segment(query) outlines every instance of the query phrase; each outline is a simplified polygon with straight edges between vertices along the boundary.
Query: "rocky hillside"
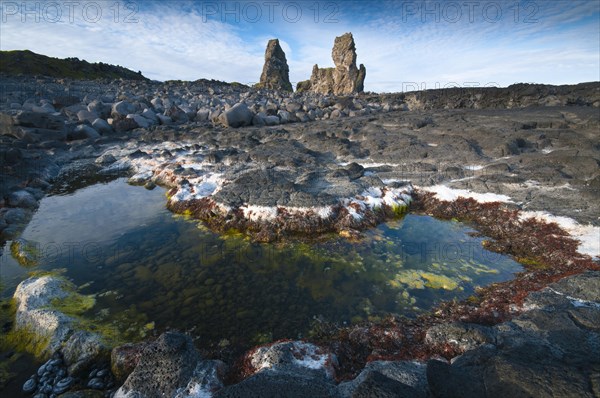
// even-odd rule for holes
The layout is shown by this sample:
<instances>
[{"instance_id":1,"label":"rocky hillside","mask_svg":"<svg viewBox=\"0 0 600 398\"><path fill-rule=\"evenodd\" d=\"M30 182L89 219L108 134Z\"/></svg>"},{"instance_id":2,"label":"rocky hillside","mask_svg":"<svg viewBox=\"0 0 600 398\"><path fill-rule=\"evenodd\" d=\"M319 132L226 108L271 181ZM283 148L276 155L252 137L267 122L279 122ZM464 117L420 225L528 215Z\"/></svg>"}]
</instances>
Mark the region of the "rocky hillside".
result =
<instances>
[{"instance_id":1,"label":"rocky hillside","mask_svg":"<svg viewBox=\"0 0 600 398\"><path fill-rule=\"evenodd\" d=\"M76 58L70 58L62 59L50 57L32 52L28 50L22 51L0 51L0 73L11 76L24 75L40 75L59 78L90 79L109 78L114 79L121 78L131 80L149 80L139 72L135 72L124 67L111 65L103 63L92 63Z\"/></svg>"}]
</instances>

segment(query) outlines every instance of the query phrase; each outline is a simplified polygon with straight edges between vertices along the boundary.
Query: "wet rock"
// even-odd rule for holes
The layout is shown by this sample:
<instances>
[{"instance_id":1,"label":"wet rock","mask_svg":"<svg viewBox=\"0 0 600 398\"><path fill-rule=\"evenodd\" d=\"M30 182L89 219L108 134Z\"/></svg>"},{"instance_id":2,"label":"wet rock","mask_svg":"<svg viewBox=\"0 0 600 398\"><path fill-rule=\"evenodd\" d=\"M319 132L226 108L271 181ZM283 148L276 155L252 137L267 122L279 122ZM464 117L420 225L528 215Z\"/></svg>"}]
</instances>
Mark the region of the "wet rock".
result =
<instances>
[{"instance_id":1,"label":"wet rock","mask_svg":"<svg viewBox=\"0 0 600 398\"><path fill-rule=\"evenodd\" d=\"M36 208L38 206L38 202L34 196L29 192L25 190L19 190L21 191L12 192L8 197L8 205L15 207L20 207L30 209Z\"/></svg>"},{"instance_id":2,"label":"wet rock","mask_svg":"<svg viewBox=\"0 0 600 398\"><path fill-rule=\"evenodd\" d=\"M37 390L37 382L35 378L29 378L24 384L22 388L23 392L28 393L32 393Z\"/></svg>"},{"instance_id":3,"label":"wet rock","mask_svg":"<svg viewBox=\"0 0 600 398\"><path fill-rule=\"evenodd\" d=\"M97 362L108 357L108 349L103 343L100 335L84 331L76 331L66 342L62 350L65 362L68 366L68 371L70 375L78 377L92 365Z\"/></svg>"},{"instance_id":4,"label":"wet rock","mask_svg":"<svg viewBox=\"0 0 600 398\"><path fill-rule=\"evenodd\" d=\"M111 353L111 369L118 383L123 383L136 367L145 348L145 344L141 343L142 344L127 344L114 348Z\"/></svg>"},{"instance_id":5,"label":"wet rock","mask_svg":"<svg viewBox=\"0 0 600 398\"><path fill-rule=\"evenodd\" d=\"M248 107L245 103L238 103L223 113L219 117L219 121L225 126L230 127L234 127L251 126L254 115L252 111Z\"/></svg>"},{"instance_id":6,"label":"wet rock","mask_svg":"<svg viewBox=\"0 0 600 398\"><path fill-rule=\"evenodd\" d=\"M27 279L19 284L13 296L17 303L16 320L15 325L16 329L24 329L30 331L34 340L39 340L38 345L43 342L48 344L42 349L43 352L52 353L58 350L71 332L73 319L51 308L52 299L65 299L69 294L65 289L65 281L51 276L37 277Z\"/></svg>"}]
</instances>

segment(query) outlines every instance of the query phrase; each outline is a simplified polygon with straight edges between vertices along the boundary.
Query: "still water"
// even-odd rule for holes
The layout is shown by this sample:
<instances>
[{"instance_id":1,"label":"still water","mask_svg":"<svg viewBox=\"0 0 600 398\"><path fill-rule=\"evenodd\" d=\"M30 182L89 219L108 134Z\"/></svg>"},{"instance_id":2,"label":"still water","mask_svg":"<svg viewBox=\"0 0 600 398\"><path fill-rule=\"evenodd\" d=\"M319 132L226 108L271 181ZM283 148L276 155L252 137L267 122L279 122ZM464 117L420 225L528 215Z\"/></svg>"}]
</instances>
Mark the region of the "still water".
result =
<instances>
[{"instance_id":1,"label":"still water","mask_svg":"<svg viewBox=\"0 0 600 398\"><path fill-rule=\"evenodd\" d=\"M367 232L361 242L350 242L335 236L314 243L254 244L238 234L220 235L207 230L198 222L174 215L165 209L165 191L158 187L152 191L130 185L121 179L44 198L18 244L27 248L28 260L19 262L11 255L11 242L7 243L0 261L0 275L4 297L12 295L17 284L31 272L53 271L65 276L81 287L79 292L95 297L95 306L82 316L88 324L126 340L136 340L169 328L190 332L205 346L248 346L282 338L300 338L306 335L315 319L349 324L395 314L413 317L442 301L469 297L476 287L510 279L522 267L511 258L486 251L481 244L482 238L469 235L474 231L464 224L411 214Z\"/></svg>"}]
</instances>

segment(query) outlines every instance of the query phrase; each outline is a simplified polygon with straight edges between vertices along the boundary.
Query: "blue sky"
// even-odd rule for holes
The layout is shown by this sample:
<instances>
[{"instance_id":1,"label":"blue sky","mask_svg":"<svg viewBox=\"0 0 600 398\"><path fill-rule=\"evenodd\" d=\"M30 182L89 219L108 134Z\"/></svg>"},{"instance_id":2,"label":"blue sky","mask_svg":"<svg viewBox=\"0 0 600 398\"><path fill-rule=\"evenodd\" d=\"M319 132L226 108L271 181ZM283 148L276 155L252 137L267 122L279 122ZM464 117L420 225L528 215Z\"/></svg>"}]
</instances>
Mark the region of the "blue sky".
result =
<instances>
[{"instance_id":1,"label":"blue sky","mask_svg":"<svg viewBox=\"0 0 600 398\"><path fill-rule=\"evenodd\" d=\"M390 1L290 1L268 0L240 1L48 1L5 1L1 2L0 45L1 50L27 49L54 57L76 57L90 61L122 65L157 80L179 79L192 80L202 78L255 83L261 74L267 40L278 37L289 61L291 82L309 79L313 64L332 67L331 50L335 37L352 31L356 42L359 63L367 67L366 91L389 92L450 86L506 86L517 82L563 84L600 80L600 0L481 0L435 1L406 0Z\"/></svg>"}]
</instances>

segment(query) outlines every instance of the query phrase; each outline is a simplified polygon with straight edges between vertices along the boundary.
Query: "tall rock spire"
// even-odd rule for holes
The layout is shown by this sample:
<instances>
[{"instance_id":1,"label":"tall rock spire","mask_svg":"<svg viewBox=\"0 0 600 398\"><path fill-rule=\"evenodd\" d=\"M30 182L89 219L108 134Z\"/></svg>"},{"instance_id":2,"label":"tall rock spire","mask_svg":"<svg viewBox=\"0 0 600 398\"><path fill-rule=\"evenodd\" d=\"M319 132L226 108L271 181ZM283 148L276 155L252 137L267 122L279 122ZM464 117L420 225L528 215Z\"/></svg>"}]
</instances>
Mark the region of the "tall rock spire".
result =
<instances>
[{"instance_id":1,"label":"tall rock spire","mask_svg":"<svg viewBox=\"0 0 600 398\"><path fill-rule=\"evenodd\" d=\"M273 39L268 42L265 54L265 62L258 87L273 90L293 91L293 89L289 79L289 68L287 62L286 56L277 39Z\"/></svg>"}]
</instances>

